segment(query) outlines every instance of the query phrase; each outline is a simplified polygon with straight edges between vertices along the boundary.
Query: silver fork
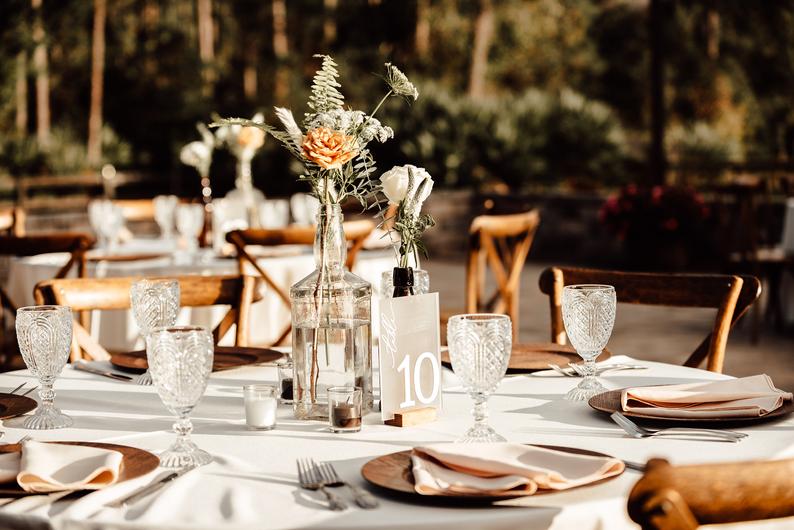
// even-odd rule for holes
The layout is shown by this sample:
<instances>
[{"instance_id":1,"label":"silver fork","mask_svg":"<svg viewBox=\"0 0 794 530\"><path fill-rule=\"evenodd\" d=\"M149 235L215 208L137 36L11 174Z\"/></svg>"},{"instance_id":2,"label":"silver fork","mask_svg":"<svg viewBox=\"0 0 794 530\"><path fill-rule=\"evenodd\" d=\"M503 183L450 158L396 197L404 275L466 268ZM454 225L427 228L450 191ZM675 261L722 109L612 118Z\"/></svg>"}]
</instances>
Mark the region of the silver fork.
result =
<instances>
[{"instance_id":1,"label":"silver fork","mask_svg":"<svg viewBox=\"0 0 794 530\"><path fill-rule=\"evenodd\" d=\"M636 438L643 438L661 436L692 436L701 437L718 441L723 441L735 443L746 437L748 434L725 430L699 429L693 428L677 427L658 430L652 430L641 427L621 413L617 411L610 415L614 422L630 435Z\"/></svg>"},{"instance_id":2,"label":"silver fork","mask_svg":"<svg viewBox=\"0 0 794 530\"><path fill-rule=\"evenodd\" d=\"M341 479L332 464L328 462L322 462L318 464L312 460L312 463L319 471L325 486L334 487L347 486L353 494L356 504L363 509L373 509L378 507L379 503L375 497L367 491Z\"/></svg>"},{"instance_id":3,"label":"silver fork","mask_svg":"<svg viewBox=\"0 0 794 530\"><path fill-rule=\"evenodd\" d=\"M648 368L640 365L618 364L613 365L607 365L597 366L596 371L596 375L601 375L607 372L630 370L640 370ZM567 364L576 375L584 377L585 375L583 366L572 363Z\"/></svg>"},{"instance_id":4,"label":"silver fork","mask_svg":"<svg viewBox=\"0 0 794 530\"><path fill-rule=\"evenodd\" d=\"M147 370L135 378L134 383L139 385L150 386L154 383L153 382L150 373L148 369Z\"/></svg>"},{"instance_id":5,"label":"silver fork","mask_svg":"<svg viewBox=\"0 0 794 530\"><path fill-rule=\"evenodd\" d=\"M549 363L548 366L554 371L566 377L575 377L577 376L573 373L568 371L562 368L558 365L557 364Z\"/></svg>"},{"instance_id":6,"label":"silver fork","mask_svg":"<svg viewBox=\"0 0 794 530\"><path fill-rule=\"evenodd\" d=\"M298 478L301 488L311 490L319 490L326 496L331 510L338 511L343 510L347 508L346 504L336 495L332 492L326 489L317 469L308 459L297 459Z\"/></svg>"}]
</instances>

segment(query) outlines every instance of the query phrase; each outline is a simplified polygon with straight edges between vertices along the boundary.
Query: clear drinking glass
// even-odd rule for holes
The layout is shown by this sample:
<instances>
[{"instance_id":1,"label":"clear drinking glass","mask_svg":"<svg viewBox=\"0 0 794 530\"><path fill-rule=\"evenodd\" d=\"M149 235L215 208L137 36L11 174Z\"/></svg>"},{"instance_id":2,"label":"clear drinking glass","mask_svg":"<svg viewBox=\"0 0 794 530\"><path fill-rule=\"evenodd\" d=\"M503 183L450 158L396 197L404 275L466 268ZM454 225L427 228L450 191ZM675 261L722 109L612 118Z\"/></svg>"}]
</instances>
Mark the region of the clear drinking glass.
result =
<instances>
[{"instance_id":1,"label":"clear drinking glass","mask_svg":"<svg viewBox=\"0 0 794 530\"><path fill-rule=\"evenodd\" d=\"M472 413L474 417L474 424L458 442L469 443L507 441L488 424L487 401L491 393L496 390L506 372L512 348L512 327L510 317L506 315L486 314L463 314L453 316L448 322L447 340L453 369L474 402Z\"/></svg>"},{"instance_id":2,"label":"clear drinking glass","mask_svg":"<svg viewBox=\"0 0 794 530\"><path fill-rule=\"evenodd\" d=\"M175 210L178 203L178 197L171 195L160 195L153 198L154 214L154 218L160 229L162 238L170 241L173 237L175 218Z\"/></svg>"},{"instance_id":3,"label":"clear drinking glass","mask_svg":"<svg viewBox=\"0 0 794 530\"><path fill-rule=\"evenodd\" d=\"M67 362L71 346L72 334L72 310L65 306L30 306L17 309L16 324L17 339L23 359L31 373L38 378L41 387L39 394L41 401L34 415L25 419L23 427L29 429L56 429L70 426L73 422L71 418L60 411L54 404L55 393L53 387L55 380Z\"/></svg>"},{"instance_id":4,"label":"clear drinking glass","mask_svg":"<svg viewBox=\"0 0 794 530\"><path fill-rule=\"evenodd\" d=\"M173 426L177 439L173 445L160 456L161 466L169 468L179 468L203 465L212 461L211 455L197 447L190 439L192 424L189 418L190 413L203 396L213 364L214 348L212 335L206 328L199 326L156 327L147 337L147 360L156 390L166 408L178 417Z\"/></svg>"},{"instance_id":5,"label":"clear drinking glass","mask_svg":"<svg viewBox=\"0 0 794 530\"><path fill-rule=\"evenodd\" d=\"M583 368L586 374L580 384L566 395L566 399L576 401L588 400L592 397L607 390L599 381L596 376L595 360L606 346L612 332L616 311L616 296L614 287L609 285L570 285L564 287L562 299L562 314L567 336L577 352L585 361Z\"/></svg>"},{"instance_id":6,"label":"clear drinking glass","mask_svg":"<svg viewBox=\"0 0 794 530\"><path fill-rule=\"evenodd\" d=\"M153 328L175 325L180 307L180 289L178 280L168 279L159 279L153 280L143 279L133 283L130 292L131 305L134 318L140 330L141 335L144 340ZM152 384L151 375L148 370L138 377L136 383L147 385Z\"/></svg>"},{"instance_id":7,"label":"clear drinking glass","mask_svg":"<svg viewBox=\"0 0 794 530\"><path fill-rule=\"evenodd\" d=\"M176 207L176 224L178 232L186 241L188 254L193 255L198 251L198 238L201 232L204 221L204 207L199 204L183 204Z\"/></svg>"}]
</instances>

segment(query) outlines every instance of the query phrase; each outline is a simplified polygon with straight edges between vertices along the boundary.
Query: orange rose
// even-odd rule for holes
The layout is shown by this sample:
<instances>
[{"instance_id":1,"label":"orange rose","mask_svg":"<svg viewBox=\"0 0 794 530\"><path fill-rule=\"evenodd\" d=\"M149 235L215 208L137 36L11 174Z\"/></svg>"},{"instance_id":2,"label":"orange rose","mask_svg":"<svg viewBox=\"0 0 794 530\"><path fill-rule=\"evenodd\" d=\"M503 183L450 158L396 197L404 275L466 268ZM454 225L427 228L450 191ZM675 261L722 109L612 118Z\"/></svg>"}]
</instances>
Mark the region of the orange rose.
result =
<instances>
[{"instance_id":1,"label":"orange rose","mask_svg":"<svg viewBox=\"0 0 794 530\"><path fill-rule=\"evenodd\" d=\"M264 144L265 138L265 131L257 127L248 126L242 128L237 136L237 142L241 147L255 150L259 148Z\"/></svg>"},{"instance_id":2,"label":"orange rose","mask_svg":"<svg viewBox=\"0 0 794 530\"><path fill-rule=\"evenodd\" d=\"M304 157L325 169L339 169L358 154L354 138L326 127L319 127L308 131L304 138L302 146Z\"/></svg>"}]
</instances>

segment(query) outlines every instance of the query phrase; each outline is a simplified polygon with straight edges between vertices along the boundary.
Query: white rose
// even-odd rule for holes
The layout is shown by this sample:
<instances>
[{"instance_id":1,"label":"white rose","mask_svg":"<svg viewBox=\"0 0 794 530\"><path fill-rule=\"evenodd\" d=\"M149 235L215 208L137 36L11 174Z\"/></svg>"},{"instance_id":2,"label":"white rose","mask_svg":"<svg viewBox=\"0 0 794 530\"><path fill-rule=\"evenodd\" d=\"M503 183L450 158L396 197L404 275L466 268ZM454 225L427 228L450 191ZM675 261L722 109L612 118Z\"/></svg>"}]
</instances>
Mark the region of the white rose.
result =
<instances>
[{"instance_id":1,"label":"white rose","mask_svg":"<svg viewBox=\"0 0 794 530\"><path fill-rule=\"evenodd\" d=\"M425 178L430 179L432 184L432 179L425 169L410 165L396 166L383 174L380 178L383 191L387 198L390 204L399 204L406 197L409 179L408 174L408 168L410 168L415 180L414 181L416 189ZM430 185L426 190L425 197L420 200L424 202L432 187Z\"/></svg>"},{"instance_id":2,"label":"white rose","mask_svg":"<svg viewBox=\"0 0 794 530\"><path fill-rule=\"evenodd\" d=\"M207 159L211 156L211 150L206 144L200 141L194 141L184 146L180 153L180 159L182 163L192 167L199 168L206 163Z\"/></svg>"}]
</instances>

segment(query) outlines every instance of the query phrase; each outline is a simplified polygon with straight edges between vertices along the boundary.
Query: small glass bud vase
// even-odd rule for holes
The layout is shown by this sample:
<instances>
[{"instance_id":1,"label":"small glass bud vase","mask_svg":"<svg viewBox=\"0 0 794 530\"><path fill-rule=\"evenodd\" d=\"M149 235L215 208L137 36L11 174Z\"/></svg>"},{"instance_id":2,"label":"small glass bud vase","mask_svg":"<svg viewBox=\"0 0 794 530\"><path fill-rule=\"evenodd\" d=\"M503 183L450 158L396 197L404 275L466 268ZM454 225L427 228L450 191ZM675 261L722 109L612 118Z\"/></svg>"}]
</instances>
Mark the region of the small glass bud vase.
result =
<instances>
[{"instance_id":1,"label":"small glass bud vase","mask_svg":"<svg viewBox=\"0 0 794 530\"><path fill-rule=\"evenodd\" d=\"M394 267L392 270L384 271L381 276L381 296L387 298L398 296L396 293L399 285L401 294L399 296L404 296L426 294L429 292L429 275L427 271L421 269L409 267ZM410 286L404 284L410 281Z\"/></svg>"},{"instance_id":2,"label":"small glass bud vase","mask_svg":"<svg viewBox=\"0 0 794 530\"><path fill-rule=\"evenodd\" d=\"M292 308L292 337L294 373L293 385L294 413L297 419L329 420L328 389L332 387L360 387L362 391L362 414L371 411L373 404L371 359L372 354L371 319L371 284L345 269L346 243L342 226L343 216L339 205L327 204L320 207L314 247L316 270L292 286L290 292Z\"/></svg>"}]
</instances>

